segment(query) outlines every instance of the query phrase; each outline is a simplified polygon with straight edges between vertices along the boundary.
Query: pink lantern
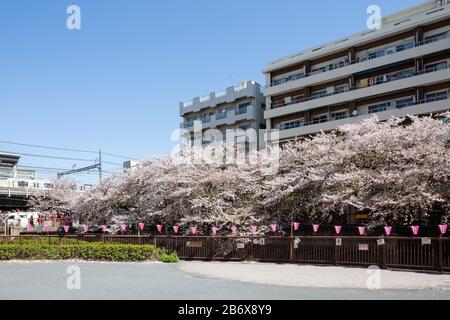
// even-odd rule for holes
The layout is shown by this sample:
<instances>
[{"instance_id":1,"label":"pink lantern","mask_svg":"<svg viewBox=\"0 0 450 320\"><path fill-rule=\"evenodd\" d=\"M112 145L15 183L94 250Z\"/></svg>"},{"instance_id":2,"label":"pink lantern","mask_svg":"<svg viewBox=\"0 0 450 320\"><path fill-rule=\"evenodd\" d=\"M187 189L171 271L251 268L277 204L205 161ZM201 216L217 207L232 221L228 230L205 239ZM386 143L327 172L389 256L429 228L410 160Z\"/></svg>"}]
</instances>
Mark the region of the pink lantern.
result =
<instances>
[{"instance_id":1,"label":"pink lantern","mask_svg":"<svg viewBox=\"0 0 450 320\"><path fill-rule=\"evenodd\" d=\"M237 233L237 227L236 226L232 226L231 229L231 231L232 235L236 235Z\"/></svg>"},{"instance_id":2,"label":"pink lantern","mask_svg":"<svg viewBox=\"0 0 450 320\"><path fill-rule=\"evenodd\" d=\"M392 226L386 226L385 225L384 230L387 236L390 236L392 231Z\"/></svg>"},{"instance_id":3,"label":"pink lantern","mask_svg":"<svg viewBox=\"0 0 450 320\"><path fill-rule=\"evenodd\" d=\"M212 229L212 233L215 237L216 233L217 235L218 229L216 226L213 226Z\"/></svg>"},{"instance_id":4,"label":"pink lantern","mask_svg":"<svg viewBox=\"0 0 450 320\"><path fill-rule=\"evenodd\" d=\"M139 223L139 227L140 231L143 231L144 229L145 224L143 223Z\"/></svg>"},{"instance_id":5,"label":"pink lantern","mask_svg":"<svg viewBox=\"0 0 450 320\"><path fill-rule=\"evenodd\" d=\"M119 225L121 232L124 232L126 228L126 224L120 224L120 227Z\"/></svg>"},{"instance_id":6,"label":"pink lantern","mask_svg":"<svg viewBox=\"0 0 450 320\"><path fill-rule=\"evenodd\" d=\"M102 232L105 233L107 228L107 226L105 225L101 225Z\"/></svg>"},{"instance_id":7,"label":"pink lantern","mask_svg":"<svg viewBox=\"0 0 450 320\"><path fill-rule=\"evenodd\" d=\"M251 226L250 229L250 230L254 235L257 231L257 226Z\"/></svg>"},{"instance_id":8,"label":"pink lantern","mask_svg":"<svg viewBox=\"0 0 450 320\"><path fill-rule=\"evenodd\" d=\"M317 233L319 229L320 224L319 226L319 224L314 224L312 225L314 233Z\"/></svg>"},{"instance_id":9,"label":"pink lantern","mask_svg":"<svg viewBox=\"0 0 450 320\"><path fill-rule=\"evenodd\" d=\"M195 226L193 227L191 227L191 233L194 235L198 234L197 233L197 227Z\"/></svg>"},{"instance_id":10,"label":"pink lantern","mask_svg":"<svg viewBox=\"0 0 450 320\"><path fill-rule=\"evenodd\" d=\"M69 226L66 225L63 227L66 234L67 233L69 232Z\"/></svg>"},{"instance_id":11,"label":"pink lantern","mask_svg":"<svg viewBox=\"0 0 450 320\"><path fill-rule=\"evenodd\" d=\"M300 224L301 223L295 222L294 223L294 229L295 231L299 230Z\"/></svg>"},{"instance_id":12,"label":"pink lantern","mask_svg":"<svg viewBox=\"0 0 450 320\"><path fill-rule=\"evenodd\" d=\"M277 230L277 224L271 224L270 227L272 232L276 232Z\"/></svg>"},{"instance_id":13,"label":"pink lantern","mask_svg":"<svg viewBox=\"0 0 450 320\"><path fill-rule=\"evenodd\" d=\"M177 234L179 233L179 226L173 226L174 233Z\"/></svg>"},{"instance_id":14,"label":"pink lantern","mask_svg":"<svg viewBox=\"0 0 450 320\"><path fill-rule=\"evenodd\" d=\"M162 233L162 231L163 225L159 225L161 224L157 225L157 229L160 234Z\"/></svg>"},{"instance_id":15,"label":"pink lantern","mask_svg":"<svg viewBox=\"0 0 450 320\"><path fill-rule=\"evenodd\" d=\"M83 232L86 233L88 232L88 226L87 225L83 225L82 228Z\"/></svg>"},{"instance_id":16,"label":"pink lantern","mask_svg":"<svg viewBox=\"0 0 450 320\"><path fill-rule=\"evenodd\" d=\"M447 231L447 225L439 225L439 229L441 234L444 235Z\"/></svg>"},{"instance_id":17,"label":"pink lantern","mask_svg":"<svg viewBox=\"0 0 450 320\"><path fill-rule=\"evenodd\" d=\"M335 227L335 231L337 235L340 235L342 227L343 226L335 226L334 229Z\"/></svg>"},{"instance_id":18,"label":"pink lantern","mask_svg":"<svg viewBox=\"0 0 450 320\"><path fill-rule=\"evenodd\" d=\"M415 225L416 226L411 226L411 229L414 235L418 235L419 231L419 226Z\"/></svg>"},{"instance_id":19,"label":"pink lantern","mask_svg":"<svg viewBox=\"0 0 450 320\"><path fill-rule=\"evenodd\" d=\"M361 236L365 235L365 227L364 226L360 226L359 228L358 226L358 231Z\"/></svg>"}]
</instances>

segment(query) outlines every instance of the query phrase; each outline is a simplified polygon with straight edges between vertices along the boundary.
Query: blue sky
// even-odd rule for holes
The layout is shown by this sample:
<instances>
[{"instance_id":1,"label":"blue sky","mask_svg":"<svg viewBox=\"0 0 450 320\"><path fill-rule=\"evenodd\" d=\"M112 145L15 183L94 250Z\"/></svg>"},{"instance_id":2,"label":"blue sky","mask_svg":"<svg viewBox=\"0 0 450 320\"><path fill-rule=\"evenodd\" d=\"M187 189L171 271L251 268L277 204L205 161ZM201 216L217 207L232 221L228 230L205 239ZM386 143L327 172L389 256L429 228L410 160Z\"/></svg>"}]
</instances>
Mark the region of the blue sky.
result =
<instances>
[{"instance_id":1,"label":"blue sky","mask_svg":"<svg viewBox=\"0 0 450 320\"><path fill-rule=\"evenodd\" d=\"M139 158L169 153L175 143L170 140L171 132L179 126L178 102L182 101L236 84L241 80L253 79L263 84L264 80L261 71L269 61L329 41L364 30L367 18L366 9L371 4L378 4L385 15L423 2L419 0L355 0L333 1L273 0L168 0L162 1L126 0L41 0L37 1L3 0L0 12L0 97L1 115L0 140L42 145L102 151ZM80 154L9 145L0 143L0 151L9 151L80 158L95 158L95 154ZM69 168L75 163L83 167L88 161L56 160L23 156L22 165ZM71 3L80 6L82 14L81 30L68 30L65 25L67 17L66 9ZM120 163L123 159L106 157L109 162ZM119 165L107 164L111 171Z\"/></svg>"}]
</instances>

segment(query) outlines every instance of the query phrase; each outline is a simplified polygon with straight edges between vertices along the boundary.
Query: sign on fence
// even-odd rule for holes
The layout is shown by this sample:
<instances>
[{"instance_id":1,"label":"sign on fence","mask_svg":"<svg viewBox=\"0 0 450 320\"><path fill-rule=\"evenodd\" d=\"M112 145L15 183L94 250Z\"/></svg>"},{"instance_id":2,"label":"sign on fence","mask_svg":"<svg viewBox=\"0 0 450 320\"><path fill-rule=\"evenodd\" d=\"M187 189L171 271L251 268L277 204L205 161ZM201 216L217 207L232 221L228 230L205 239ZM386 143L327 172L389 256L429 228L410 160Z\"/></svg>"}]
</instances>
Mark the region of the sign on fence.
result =
<instances>
[{"instance_id":1,"label":"sign on fence","mask_svg":"<svg viewBox=\"0 0 450 320\"><path fill-rule=\"evenodd\" d=\"M336 246L342 246L342 238L336 238Z\"/></svg>"},{"instance_id":2,"label":"sign on fence","mask_svg":"<svg viewBox=\"0 0 450 320\"><path fill-rule=\"evenodd\" d=\"M245 244L243 243L237 243L237 249L244 249L245 248Z\"/></svg>"},{"instance_id":3,"label":"sign on fence","mask_svg":"<svg viewBox=\"0 0 450 320\"><path fill-rule=\"evenodd\" d=\"M431 238L426 237L421 239L422 245L431 245Z\"/></svg>"},{"instance_id":4,"label":"sign on fence","mask_svg":"<svg viewBox=\"0 0 450 320\"><path fill-rule=\"evenodd\" d=\"M359 244L358 247L359 251L369 251L369 244Z\"/></svg>"},{"instance_id":5,"label":"sign on fence","mask_svg":"<svg viewBox=\"0 0 450 320\"><path fill-rule=\"evenodd\" d=\"M378 239L377 241L377 245L380 246L385 245L385 239Z\"/></svg>"},{"instance_id":6,"label":"sign on fence","mask_svg":"<svg viewBox=\"0 0 450 320\"><path fill-rule=\"evenodd\" d=\"M186 247L195 248L201 248L203 247L203 243L199 241L187 241L186 243Z\"/></svg>"}]
</instances>

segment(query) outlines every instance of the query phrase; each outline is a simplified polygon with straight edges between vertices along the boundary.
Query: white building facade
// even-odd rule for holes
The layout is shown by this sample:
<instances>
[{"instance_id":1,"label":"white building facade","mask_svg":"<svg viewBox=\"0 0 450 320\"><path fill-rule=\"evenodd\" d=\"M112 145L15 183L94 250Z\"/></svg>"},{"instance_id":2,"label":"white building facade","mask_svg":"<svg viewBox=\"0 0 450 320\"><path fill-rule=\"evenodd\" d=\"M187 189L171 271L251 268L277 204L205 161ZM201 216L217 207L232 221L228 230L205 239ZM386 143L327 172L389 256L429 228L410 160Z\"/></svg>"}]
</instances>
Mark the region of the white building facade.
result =
<instances>
[{"instance_id":1,"label":"white building facade","mask_svg":"<svg viewBox=\"0 0 450 320\"><path fill-rule=\"evenodd\" d=\"M194 141L194 135L205 132L210 129L215 129L220 131L224 140L227 134L227 130L243 130L254 129L257 133L261 130L265 130L265 122L263 116L265 108L265 101L261 85L254 81L246 81L237 86L228 87L226 90L219 92L213 92L206 96L202 97L197 97L187 102L181 102L179 106L179 111L183 121L180 126L183 136L191 135L191 140ZM211 141L204 139L201 145L206 145ZM258 134L256 143L260 148L259 144L261 140Z\"/></svg>"},{"instance_id":2,"label":"white building facade","mask_svg":"<svg viewBox=\"0 0 450 320\"><path fill-rule=\"evenodd\" d=\"M267 130L279 129L279 140L283 141L332 130L343 124L355 122L375 114L382 120L395 116L435 114L450 109L450 6L446 0L440 1L428 1L423 4L383 18L381 29L369 30L270 62L263 72L266 77L265 99L267 107L264 114Z\"/></svg>"}]
</instances>

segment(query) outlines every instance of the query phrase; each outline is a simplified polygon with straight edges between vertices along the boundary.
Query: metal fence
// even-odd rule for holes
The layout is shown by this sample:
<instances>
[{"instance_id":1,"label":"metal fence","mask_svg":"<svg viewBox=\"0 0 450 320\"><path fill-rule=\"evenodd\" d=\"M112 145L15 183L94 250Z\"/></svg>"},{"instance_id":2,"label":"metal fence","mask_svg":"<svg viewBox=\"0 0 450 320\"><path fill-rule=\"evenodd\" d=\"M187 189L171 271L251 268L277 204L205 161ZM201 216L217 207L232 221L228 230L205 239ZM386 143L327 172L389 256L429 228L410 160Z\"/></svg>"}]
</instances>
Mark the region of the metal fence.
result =
<instances>
[{"instance_id":1,"label":"metal fence","mask_svg":"<svg viewBox=\"0 0 450 320\"><path fill-rule=\"evenodd\" d=\"M360 266L378 265L383 268L397 268L423 270L445 271L450 272L450 237L384 237L356 236L352 237L322 236L279 237L217 236L147 236L125 235L99 235L83 234L82 235L50 236L44 235L0 236L0 244L14 243L19 244L25 244L31 242L41 244L78 244L84 242L117 243L138 245L151 244L169 251L175 251L181 259L195 260L240 261L248 260L263 262L296 263Z\"/></svg>"}]
</instances>

